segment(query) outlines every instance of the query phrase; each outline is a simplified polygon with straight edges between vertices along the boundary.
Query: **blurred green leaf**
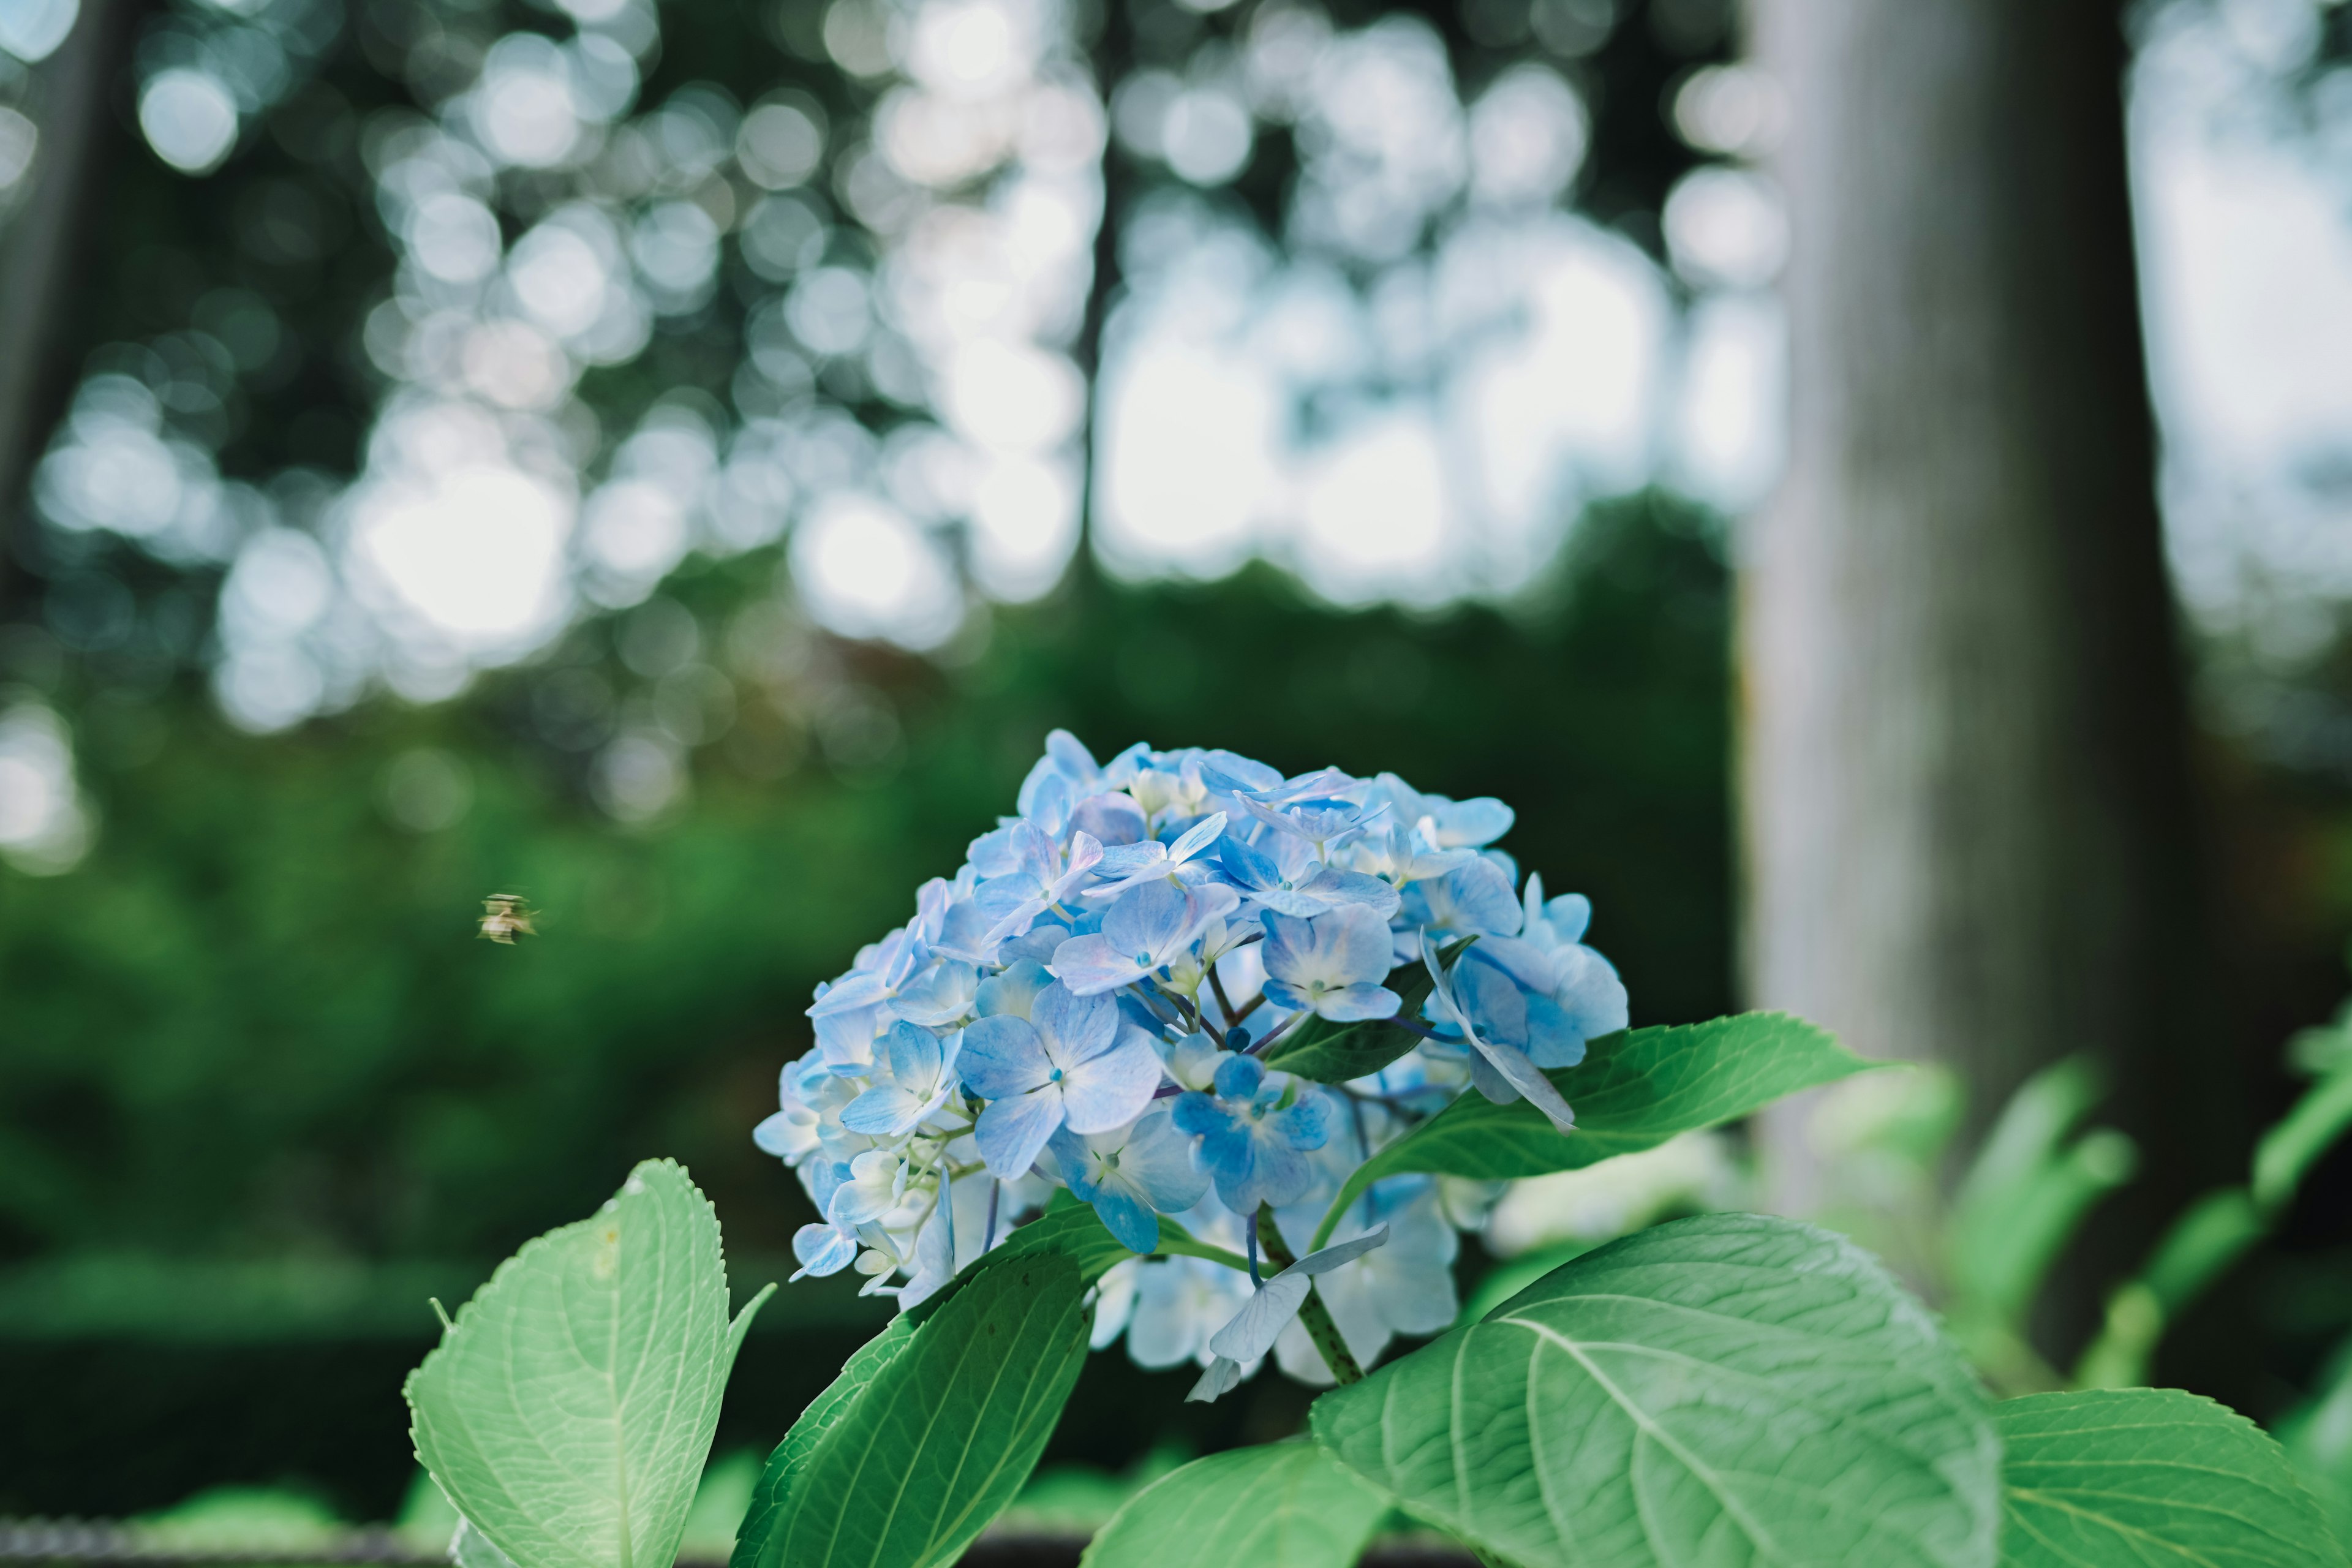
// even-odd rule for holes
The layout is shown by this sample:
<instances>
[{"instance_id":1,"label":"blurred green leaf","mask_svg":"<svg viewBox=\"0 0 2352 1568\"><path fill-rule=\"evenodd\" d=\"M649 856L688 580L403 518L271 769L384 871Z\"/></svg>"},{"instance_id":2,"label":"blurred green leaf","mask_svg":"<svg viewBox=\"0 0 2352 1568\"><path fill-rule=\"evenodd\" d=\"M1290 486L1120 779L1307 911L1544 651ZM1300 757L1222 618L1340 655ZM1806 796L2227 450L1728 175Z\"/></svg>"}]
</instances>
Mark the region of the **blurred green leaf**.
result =
<instances>
[{"instance_id":1,"label":"blurred green leaf","mask_svg":"<svg viewBox=\"0 0 2352 1568\"><path fill-rule=\"evenodd\" d=\"M739 1448L711 1461L705 1469L690 1506L681 1539L681 1553L704 1558L726 1558L731 1554L739 1527L746 1516L764 1468L755 1452Z\"/></svg>"},{"instance_id":2,"label":"blurred green leaf","mask_svg":"<svg viewBox=\"0 0 2352 1568\"><path fill-rule=\"evenodd\" d=\"M2352 1068L2337 1069L2301 1096L2283 1120L2268 1129L2258 1143L2253 1163L2252 1193L2255 1202L2266 1209L2276 1209L2288 1202L2310 1168L2352 1124Z\"/></svg>"},{"instance_id":3,"label":"blurred green leaf","mask_svg":"<svg viewBox=\"0 0 2352 1568\"><path fill-rule=\"evenodd\" d=\"M1386 1497L1314 1443L1296 1441L1233 1450L1192 1462L1157 1481L1129 1500L1095 1537L1081 1561L1085 1568L1350 1568L1388 1510Z\"/></svg>"},{"instance_id":4,"label":"blurred green leaf","mask_svg":"<svg viewBox=\"0 0 2352 1568\"><path fill-rule=\"evenodd\" d=\"M1792 1562L1973 1568L1992 1559L1997 1524L1999 1447L1975 1376L1921 1308L1873 1260L1843 1239L1794 1222L1753 1215L1713 1215L1674 1222L1621 1240L1568 1264L1486 1317L1315 1403L1316 1437L1421 1516L1526 1568L1601 1563L1630 1568L1697 1562Z\"/></svg>"},{"instance_id":5,"label":"blurred green leaf","mask_svg":"<svg viewBox=\"0 0 2352 1568\"><path fill-rule=\"evenodd\" d=\"M2035 1394L1997 1404L1992 1415L2004 1445L2002 1562L2013 1568L2145 1568L2151 1563L2229 1564L2235 1568L2301 1568L2345 1563L2314 1500L2296 1480L2277 1444L2245 1418L2213 1402L2175 1390L2137 1389Z\"/></svg>"},{"instance_id":6,"label":"blurred green leaf","mask_svg":"<svg viewBox=\"0 0 2352 1568\"><path fill-rule=\"evenodd\" d=\"M522 1568L659 1568L674 1559L715 1429L726 1380L743 1332L764 1294L731 1323L719 1227L709 1205L677 1163L644 1162L597 1215L527 1243L467 1304L405 1385L417 1454L467 1522Z\"/></svg>"},{"instance_id":7,"label":"blurred green leaf","mask_svg":"<svg viewBox=\"0 0 2352 1568\"><path fill-rule=\"evenodd\" d=\"M2137 1149L2124 1135L2103 1128L2075 1137L2076 1128L2104 1092L2089 1062L2076 1058L2043 1069L2021 1086L2003 1110L1960 1184L1949 1221L1948 1269L1955 1299L1953 1316L1985 1332L2016 1335L2052 1265L2096 1201L2130 1179Z\"/></svg>"},{"instance_id":8,"label":"blurred green leaf","mask_svg":"<svg viewBox=\"0 0 2352 1568\"><path fill-rule=\"evenodd\" d=\"M1336 1197L1315 1245L1322 1245L1338 1215L1374 1182L1386 1176L1416 1171L1496 1181L1581 1168L1615 1155L1647 1149L1682 1133L1735 1120L1797 1089L1831 1082L1877 1065L1855 1057L1825 1030L1789 1015L1759 1011L1694 1025L1641 1028L1591 1041L1582 1064L1546 1073L1575 1110L1577 1129L1564 1135L1524 1100L1498 1105L1475 1093L1465 1094L1357 1169Z\"/></svg>"},{"instance_id":9,"label":"blurred green leaf","mask_svg":"<svg viewBox=\"0 0 2352 1568\"><path fill-rule=\"evenodd\" d=\"M2170 1321L2267 1233L2269 1219L2244 1188L2231 1187L2210 1192L2176 1220L2161 1237L2142 1272L2111 1294L2102 1330L2078 1361L2074 1381L2086 1388L2120 1388L2144 1384L2152 1352Z\"/></svg>"},{"instance_id":10,"label":"blurred green leaf","mask_svg":"<svg viewBox=\"0 0 2352 1568\"><path fill-rule=\"evenodd\" d=\"M1044 1448L1086 1357L1090 1317L1080 1268L1069 1257L1043 1254L992 1261L911 1334L898 1352L876 1363L870 1381L849 1395L814 1443L761 1535L748 1519L735 1561L814 1568L932 1568L950 1563L1017 1494Z\"/></svg>"}]
</instances>

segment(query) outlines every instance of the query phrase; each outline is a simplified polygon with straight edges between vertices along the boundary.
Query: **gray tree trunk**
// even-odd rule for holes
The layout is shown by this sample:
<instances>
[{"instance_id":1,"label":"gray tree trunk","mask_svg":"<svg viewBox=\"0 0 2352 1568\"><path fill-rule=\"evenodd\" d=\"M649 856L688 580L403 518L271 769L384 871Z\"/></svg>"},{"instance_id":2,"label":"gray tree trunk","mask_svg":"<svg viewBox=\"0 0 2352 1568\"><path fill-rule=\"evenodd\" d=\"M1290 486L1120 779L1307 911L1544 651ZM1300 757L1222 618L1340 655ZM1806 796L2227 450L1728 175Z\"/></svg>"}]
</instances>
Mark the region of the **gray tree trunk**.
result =
<instances>
[{"instance_id":1,"label":"gray tree trunk","mask_svg":"<svg viewBox=\"0 0 2352 1568\"><path fill-rule=\"evenodd\" d=\"M30 192L0 230L0 605L7 603L16 564L11 547L29 523L26 481L53 410L58 359L76 281L74 270L90 216L97 208L105 141L112 129L111 97L125 62L137 0L84 0L73 29L39 72L38 141Z\"/></svg>"},{"instance_id":2,"label":"gray tree trunk","mask_svg":"<svg viewBox=\"0 0 2352 1568\"><path fill-rule=\"evenodd\" d=\"M1752 1001L1818 1018L1867 1056L1937 1059L1966 1073L1978 1126L2034 1067L2087 1050L2115 1069L2125 1123L2169 1153L2206 1143L2234 1161L2228 1071L2199 1002L2204 967L2179 652L2160 541L2128 203L2121 90L2126 55L2116 5L2084 0L1757 0L1754 58L1787 95L1789 127L1772 162L1791 216L1792 441L1785 486L1744 541L1740 597L1746 877L1745 956ZM1816 1198L1818 1173L1791 1112L1766 1129L1781 1200L1801 1211Z\"/></svg>"}]
</instances>

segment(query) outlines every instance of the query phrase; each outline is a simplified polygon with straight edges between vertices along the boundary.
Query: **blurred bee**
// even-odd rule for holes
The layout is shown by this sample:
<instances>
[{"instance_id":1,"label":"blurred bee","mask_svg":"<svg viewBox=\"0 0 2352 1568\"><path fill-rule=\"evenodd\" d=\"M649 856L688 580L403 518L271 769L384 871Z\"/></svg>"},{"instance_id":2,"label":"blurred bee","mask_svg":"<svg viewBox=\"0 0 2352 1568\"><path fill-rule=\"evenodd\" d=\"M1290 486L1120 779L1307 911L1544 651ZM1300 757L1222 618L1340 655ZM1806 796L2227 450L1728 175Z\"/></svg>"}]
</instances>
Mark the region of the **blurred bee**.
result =
<instances>
[{"instance_id":1,"label":"blurred bee","mask_svg":"<svg viewBox=\"0 0 2352 1568\"><path fill-rule=\"evenodd\" d=\"M510 946L518 936L535 936L534 914L522 895L506 893L489 896L484 900L485 912L480 921L480 934L483 938Z\"/></svg>"}]
</instances>

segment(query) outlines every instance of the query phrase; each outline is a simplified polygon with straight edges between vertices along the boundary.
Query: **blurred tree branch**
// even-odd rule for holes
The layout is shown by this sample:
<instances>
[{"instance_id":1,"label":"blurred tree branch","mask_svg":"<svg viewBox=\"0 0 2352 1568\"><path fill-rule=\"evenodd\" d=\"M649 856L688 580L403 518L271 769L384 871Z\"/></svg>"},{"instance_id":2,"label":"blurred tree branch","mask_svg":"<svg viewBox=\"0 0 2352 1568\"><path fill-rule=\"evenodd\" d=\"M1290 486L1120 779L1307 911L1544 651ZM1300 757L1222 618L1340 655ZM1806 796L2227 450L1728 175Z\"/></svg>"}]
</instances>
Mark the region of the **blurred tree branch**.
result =
<instances>
[{"instance_id":1,"label":"blurred tree branch","mask_svg":"<svg viewBox=\"0 0 2352 1568\"><path fill-rule=\"evenodd\" d=\"M0 610L8 606L18 563L20 531L29 526L27 480L42 437L54 415L58 381L56 361L77 289L77 261L100 204L106 143L116 85L124 79L140 0L83 0L76 25L44 70L33 191L0 234Z\"/></svg>"}]
</instances>

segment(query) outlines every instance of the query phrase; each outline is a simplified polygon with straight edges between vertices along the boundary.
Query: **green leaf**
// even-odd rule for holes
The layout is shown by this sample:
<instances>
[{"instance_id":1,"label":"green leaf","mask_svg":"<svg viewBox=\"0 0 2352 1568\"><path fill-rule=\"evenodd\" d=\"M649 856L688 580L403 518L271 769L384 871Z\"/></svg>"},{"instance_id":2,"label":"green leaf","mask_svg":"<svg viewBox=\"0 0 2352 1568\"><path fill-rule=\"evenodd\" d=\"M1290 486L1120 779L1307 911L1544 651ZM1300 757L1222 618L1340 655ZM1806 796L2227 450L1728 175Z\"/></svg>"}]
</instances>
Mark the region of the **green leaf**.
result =
<instances>
[{"instance_id":1,"label":"green leaf","mask_svg":"<svg viewBox=\"0 0 2352 1568\"><path fill-rule=\"evenodd\" d=\"M2149 1564L2228 1565L2231 1568L2293 1568L2345 1563L2313 1498L2299 1485L2278 1445L2245 1418L2213 1402L2176 1390L2134 1389L2028 1395L1997 1404L1992 1417L2006 1447L2001 1562L2015 1568L2137 1568Z\"/></svg>"},{"instance_id":2,"label":"green leaf","mask_svg":"<svg viewBox=\"0 0 2352 1568\"><path fill-rule=\"evenodd\" d=\"M1094 1209L1065 1190L1056 1194L1053 1205L1042 1215L1011 1231L996 1247L961 1268L955 1278L907 1312L918 1323L927 1321L984 1270L1013 1259L1055 1256L1069 1258L1078 1268L1083 1283L1091 1285L1118 1263L1136 1255L1109 1234ZM1171 1222L1161 1221L1163 1231L1171 1229Z\"/></svg>"},{"instance_id":3,"label":"green leaf","mask_svg":"<svg viewBox=\"0 0 2352 1568\"><path fill-rule=\"evenodd\" d=\"M1322 1246L1339 1215L1372 1183L1385 1176L1419 1171L1497 1181L1582 1167L1658 1144L1677 1134L1729 1121L1795 1090L1827 1083L1878 1065L1853 1056L1825 1030L1784 1013L1748 1013L1695 1025L1635 1029L1591 1041L1582 1064L1546 1073L1575 1110L1577 1129L1563 1135L1525 1100L1500 1106L1471 1091L1359 1167L1342 1188L1314 1243Z\"/></svg>"},{"instance_id":4,"label":"green leaf","mask_svg":"<svg viewBox=\"0 0 2352 1568\"><path fill-rule=\"evenodd\" d=\"M777 1526L783 1521L796 1484L821 1441L847 1413L855 1401L910 1344L916 1325L911 1317L901 1315L849 1357L837 1377L804 1410L770 1456L738 1532L730 1568L776 1568L782 1558L782 1536Z\"/></svg>"},{"instance_id":5,"label":"green leaf","mask_svg":"<svg viewBox=\"0 0 2352 1568\"><path fill-rule=\"evenodd\" d=\"M2266 1209L2275 1209L2291 1197L2310 1167L2352 1123L2352 1070L2338 1070L2305 1093L2281 1121L2267 1130L2258 1144L2253 1165L2252 1192L2257 1202Z\"/></svg>"},{"instance_id":6,"label":"green leaf","mask_svg":"<svg viewBox=\"0 0 2352 1568\"><path fill-rule=\"evenodd\" d=\"M1423 1037L1385 1019L1340 1023L1316 1016L1300 1021L1263 1054L1265 1066L1323 1083L1344 1083L1379 1071L1413 1049ZM1414 963L1392 969L1385 984L1403 1000L1398 1016L1416 1017L1433 985L1425 965ZM1440 951L1439 963L1450 965L1475 937L1454 940Z\"/></svg>"},{"instance_id":7,"label":"green leaf","mask_svg":"<svg viewBox=\"0 0 2352 1568\"><path fill-rule=\"evenodd\" d=\"M1076 1262L1063 1255L992 1258L888 1358L830 1423L792 1482L761 1557L800 1568L929 1568L950 1563L1017 1494L1050 1435L1086 1357L1090 1314L1084 1302L1088 1287Z\"/></svg>"},{"instance_id":8,"label":"green leaf","mask_svg":"<svg viewBox=\"0 0 2352 1568\"><path fill-rule=\"evenodd\" d=\"M465 1307L405 1385L417 1456L476 1532L521 1568L669 1568L714 1435L723 1389L742 1330L764 1293L731 1326L718 1222L681 1166L660 1160L642 1163L597 1215L525 1244Z\"/></svg>"},{"instance_id":9,"label":"green leaf","mask_svg":"<svg viewBox=\"0 0 2352 1568\"><path fill-rule=\"evenodd\" d=\"M1711 1215L1668 1224L1625 1238L1567 1264L1493 1312L1314 1404L1316 1437L1420 1516L1526 1568L1604 1563L1619 1568L1685 1563L1866 1564L1871 1568L1983 1568L1993 1561L1998 1519L1998 1443L1975 1377L1922 1309L1875 1262L1843 1238L1794 1222L1753 1215Z\"/></svg>"},{"instance_id":10,"label":"green leaf","mask_svg":"<svg viewBox=\"0 0 2352 1568\"><path fill-rule=\"evenodd\" d=\"M1291 1442L1230 1451L1187 1464L1132 1497L1098 1532L1082 1558L1083 1568L1350 1568L1389 1507L1388 1500L1313 1443Z\"/></svg>"}]
</instances>

